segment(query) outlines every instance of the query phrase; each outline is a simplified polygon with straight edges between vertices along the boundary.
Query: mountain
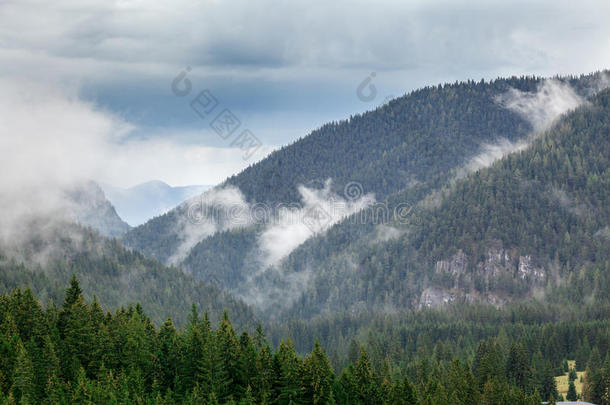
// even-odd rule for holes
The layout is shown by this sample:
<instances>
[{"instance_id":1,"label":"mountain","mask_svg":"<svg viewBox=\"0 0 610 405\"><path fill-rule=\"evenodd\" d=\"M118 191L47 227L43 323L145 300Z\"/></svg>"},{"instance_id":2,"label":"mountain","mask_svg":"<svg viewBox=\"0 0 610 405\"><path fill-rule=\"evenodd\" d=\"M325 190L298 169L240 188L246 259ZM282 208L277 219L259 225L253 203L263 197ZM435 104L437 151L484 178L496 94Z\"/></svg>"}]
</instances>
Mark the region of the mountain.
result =
<instances>
[{"instance_id":1,"label":"mountain","mask_svg":"<svg viewBox=\"0 0 610 405\"><path fill-rule=\"evenodd\" d=\"M96 183L91 181L70 187L66 192L66 198L68 202L70 212L74 219L82 225L91 227L104 236L115 237L123 234L128 231L131 227L120 218L112 204L107 200L103 191Z\"/></svg>"},{"instance_id":2,"label":"mountain","mask_svg":"<svg viewBox=\"0 0 610 405\"><path fill-rule=\"evenodd\" d=\"M603 299L610 277L603 269L610 264L610 90L605 90L581 107L565 116L524 150L513 154L450 185L417 204L406 222L389 224L396 229L395 236L386 240L355 239L326 255L324 246L340 246L349 225L341 224L301 246L283 263L287 271L304 271L314 267L308 289L288 312L287 318L306 318L331 311L359 312L363 310L394 311L398 308L441 306L450 303L480 302L500 306L513 300L536 299L581 304L587 300Z\"/></svg>"},{"instance_id":3,"label":"mountain","mask_svg":"<svg viewBox=\"0 0 610 405\"><path fill-rule=\"evenodd\" d=\"M161 181L154 180L125 189L112 186L108 184L100 184L107 197L115 207L120 216L126 220L131 226L137 226L156 216L161 215L168 211L187 199L200 194L212 186L197 185L177 187L173 187Z\"/></svg>"},{"instance_id":4,"label":"mountain","mask_svg":"<svg viewBox=\"0 0 610 405\"><path fill-rule=\"evenodd\" d=\"M43 303L62 301L64 288L72 276L76 275L84 289L86 299L92 299L94 295L100 304L113 309L139 304L145 305L152 320L159 324L171 316L178 315L174 320L178 325L184 324L190 307L194 304L201 311L208 311L212 320L219 320L223 310L229 310L240 326L254 328L255 318L251 310L242 302L222 292L216 287L199 282L175 268L165 266L138 253L125 249L117 239L108 239L90 228L86 228L72 221L53 217L30 217L27 221L23 220L20 227L21 237L0 243L0 292L8 292L15 288L27 285L38 295Z\"/></svg>"},{"instance_id":5,"label":"mountain","mask_svg":"<svg viewBox=\"0 0 610 405\"><path fill-rule=\"evenodd\" d=\"M600 89L600 73L576 78L533 79L528 78L461 83L424 89L396 101L397 115L387 106L334 126L323 136L316 133L277 152L238 175L117 238L107 238L75 221L75 212L67 216L63 199L46 202L46 215L31 216L32 204L0 217L0 293L0 315L0 402L60 402L267 403L493 403L537 404L558 398L556 375L580 371L583 398L603 404L607 398L610 369L610 114L610 89ZM67 199L98 208L96 193L84 189ZM253 334L236 332L227 313L238 327L253 330L256 319L263 319L271 344L267 342L262 326ZM331 148L359 154L346 160ZM432 130L446 130L443 137L432 137ZM401 129L385 140L385 134L395 127ZM104 314L100 304L115 311ZM350 159L355 172L346 171Z\"/></svg>"},{"instance_id":6,"label":"mountain","mask_svg":"<svg viewBox=\"0 0 610 405\"><path fill-rule=\"evenodd\" d=\"M236 186L248 202L266 204L272 211L280 204L300 203L299 184L314 188L321 188L328 178L332 179L332 191L343 195L345 186L352 182L359 182L361 192L375 194L377 199L419 182L433 181L449 170L461 165L480 150L482 143L503 139L513 142L525 137L531 130L531 125L517 114L495 103L494 99L511 88L533 90L541 80L536 78L515 78L486 82L468 82L423 88L397 99L373 111L352 117L348 120L326 125L292 144L272 153L266 158L227 180L221 187ZM176 225L187 216L187 204L149 221L126 234L123 239L125 244L166 263L180 247L183 241L182 228Z\"/></svg>"},{"instance_id":7,"label":"mountain","mask_svg":"<svg viewBox=\"0 0 610 405\"><path fill-rule=\"evenodd\" d=\"M459 222L481 224L481 213L467 210L468 206L447 209L428 218L432 209L458 197L486 201L496 194L475 194L482 187L473 185L458 195L456 190L487 172L485 167L514 151L531 150L535 138L563 119L561 115L585 104L603 87L605 72L582 76L547 79L525 77L453 84L423 88L370 112L327 125L238 174L201 198L188 200L175 209L128 232L122 239L126 245L164 262L177 264L196 278L217 284L256 306L263 317L308 317L340 311L394 311L398 308L434 306L447 302L476 301L500 306L517 297L527 297L546 288L549 281L560 282L562 277L548 277L549 267L546 256L529 248L539 245L539 239L506 239L530 228L514 228L530 214L523 205L511 208L522 220L505 221L506 230L496 230L496 236L476 244L457 241L478 239L481 229L463 227L460 234L450 233ZM559 211L556 218L548 215L560 203L577 205L590 197L570 194L560 183L539 185L535 181L549 173L540 173L527 180L535 192L544 186L542 197L527 202L545 207L548 222L536 222L537 229L562 229L562 221L577 228L583 224ZM574 245L597 253L595 262L590 255L578 256L571 266L600 262L599 242L590 246L579 235ZM327 222L313 229L306 223L313 212ZM553 274L566 274L567 269L559 254ZM547 250L560 249L555 239L548 239ZM595 223L597 233L603 234L604 221ZM518 199L527 188L511 190ZM490 217L496 206L481 212ZM537 150L537 156L549 155L549 151ZM601 175L594 170L579 175ZM502 189L506 178L494 187ZM588 228L587 239L595 240ZM555 171L555 166L540 169Z\"/></svg>"}]
</instances>

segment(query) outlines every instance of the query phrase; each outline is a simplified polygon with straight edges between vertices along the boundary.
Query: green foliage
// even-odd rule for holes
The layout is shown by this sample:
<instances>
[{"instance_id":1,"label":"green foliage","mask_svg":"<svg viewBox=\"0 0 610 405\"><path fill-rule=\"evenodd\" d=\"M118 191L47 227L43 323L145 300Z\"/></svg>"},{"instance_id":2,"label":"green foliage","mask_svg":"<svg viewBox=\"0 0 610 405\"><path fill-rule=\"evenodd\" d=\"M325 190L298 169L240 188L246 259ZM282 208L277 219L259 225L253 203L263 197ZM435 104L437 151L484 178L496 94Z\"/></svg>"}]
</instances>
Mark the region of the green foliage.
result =
<instances>
[{"instance_id":1,"label":"green foliage","mask_svg":"<svg viewBox=\"0 0 610 405\"><path fill-rule=\"evenodd\" d=\"M415 182L427 183L463 164L468 157L476 154L482 142L492 142L500 138L515 140L525 137L531 129L530 125L515 113L498 105L493 99L510 88L533 91L542 79L529 77L515 78L485 82L466 82L427 87L413 92L373 111L353 116L348 120L327 124L301 139L272 153L266 158L227 180L224 184L237 186L250 203L265 203L270 205L300 203L297 185L318 186L329 178L333 179L333 189L342 196L345 185L354 181L361 183L365 192L375 193L377 199L383 201L387 196L409 187ZM193 249L191 257L185 263L204 279L222 265L224 270L236 276L243 266L243 256L253 244L253 229L242 232L226 232ZM187 207L180 206L133 229L122 237L125 244L163 262L173 256L182 240L175 227L187 216ZM223 271L216 274L219 280L224 277ZM215 246L221 248L221 253L213 250ZM214 251L214 255L208 256L209 251Z\"/></svg>"},{"instance_id":2,"label":"green foliage","mask_svg":"<svg viewBox=\"0 0 610 405\"><path fill-rule=\"evenodd\" d=\"M140 303L147 308L153 321L159 324L172 315L178 325L185 325L191 304L195 302L199 310L208 312L214 322L219 321L224 309L229 309L237 325L255 328L255 317L248 306L216 288L195 280L176 268L163 266L156 261L145 258L142 254L126 249L116 239L106 239L92 230L74 224L52 221L38 226L50 229L44 237L32 236L32 239L18 246L9 247L6 251L0 247L0 292L5 292L22 285L29 285L45 305L48 301L61 302L64 298L64 286L76 274L88 300L95 294L100 304L113 309ZM33 223L32 228L23 232L38 236L37 229ZM40 251L47 252L42 265L38 256ZM69 291L68 301L73 300L77 291ZM12 257L21 257L19 262Z\"/></svg>"},{"instance_id":3,"label":"green foliage","mask_svg":"<svg viewBox=\"0 0 610 405\"><path fill-rule=\"evenodd\" d=\"M192 307L186 327L176 330L170 318L157 329L139 305L105 314L97 302L87 303L77 280L72 278L59 313L53 305L43 310L31 292L17 289L10 294L0 295L0 336L5 356L0 364L1 387L0 398L3 404L121 403L180 404L403 404L407 405L438 404L472 405L477 404L539 404L541 398L556 398L550 360L530 355L530 350L541 350L529 344L544 341L538 338L555 325L532 324L532 330L519 325L520 334L514 335L510 328L493 339L473 340L461 344L467 354L462 361L441 347L442 338L435 329L440 319L426 314L420 323L409 322L425 346L434 345L434 350L415 348L417 359L396 362L371 341L368 350L361 346L356 362L347 362L337 378L326 352L316 340L312 350L302 358L289 339L283 340L276 351L272 351L260 325L253 336L245 332L238 336L226 312L216 328L212 328L206 313L202 316ZM600 354L610 353L608 318L580 329L567 330L567 336L588 336L598 354L592 357L587 371L585 396L606 401L610 372L610 360L599 361ZM579 347L577 343L567 352L559 353L557 365ZM453 339L461 334L450 328L445 330ZM593 372L590 367L599 363L601 367Z\"/></svg>"},{"instance_id":4,"label":"green foliage","mask_svg":"<svg viewBox=\"0 0 610 405\"><path fill-rule=\"evenodd\" d=\"M307 290L284 314L285 319L307 318L338 309L351 310L358 308L381 311L391 308L409 308L421 303L422 293L427 289L441 292L455 301L477 299L482 301L530 299L535 289L545 290L545 300L564 305L582 305L591 298L607 302L608 296L602 292L610 289L608 251L610 207L610 144L610 91L606 90L592 99L591 103L567 115L546 133L537 138L528 149L508 156L490 167L483 169L430 194L428 198L414 208L406 226L395 224L404 233L398 238L371 244L374 233L358 233L347 220L335 226L325 235L313 238L294 251L283 264L284 272L318 268ZM463 264L456 273L440 270L436 263L451 260L458 251L463 255ZM531 268L541 271L537 276Z\"/></svg>"},{"instance_id":5,"label":"green foliage","mask_svg":"<svg viewBox=\"0 0 610 405\"><path fill-rule=\"evenodd\" d=\"M574 381L570 380L569 385L568 391L566 395L566 399L569 401L576 401L578 398L575 386Z\"/></svg>"},{"instance_id":6,"label":"green foliage","mask_svg":"<svg viewBox=\"0 0 610 405\"><path fill-rule=\"evenodd\" d=\"M296 202L296 185L331 176L340 195L345 181L357 180L390 208L406 202L415 206L406 224L383 221L397 229L399 237L386 240L380 236L379 220L367 217L362 224L358 214L307 240L282 262L280 274L309 271L313 276L303 292L288 308L267 308L257 314L263 318L302 319L339 311L384 310L418 306L426 289L439 290L459 301L473 299L501 304L506 301L528 299L544 290L545 298L559 304L582 305L587 297L607 299L602 292L610 289L607 254L610 183L608 146L609 121L608 90L590 99L590 104L564 116L549 130L534 140L526 150L508 156L492 166L456 180L457 170L479 151L481 143L494 143L500 136L512 140L522 139L531 128L511 112L498 106L492 99L510 86L528 91L537 88L538 79L513 79L482 83L465 83L421 90L380 109L319 131L277 152L227 182L241 187L250 202ZM239 293L244 282L251 282L260 226L220 232L198 243L181 264L196 278ZM132 231L123 241L163 261L176 249L172 225L185 213L177 209ZM465 268L457 274L437 270L436 262L450 260L458 251L465 254ZM360 159L324 159L324 153L336 153L336 148L362 155ZM595 75L563 79L582 92ZM255 281L260 289L282 288L273 276ZM519 273L523 262L542 273ZM365 135L380 125L378 136ZM489 269L492 260L497 260L499 270ZM317 176L321 166L330 174ZM272 190L270 178L279 179ZM448 117L457 120L453 125L444 120ZM384 119L397 121L385 126ZM340 168L351 164L351 172ZM422 124L429 124L434 136ZM394 152L402 156L392 160ZM419 139L425 131L429 137Z\"/></svg>"},{"instance_id":7,"label":"green foliage","mask_svg":"<svg viewBox=\"0 0 610 405\"><path fill-rule=\"evenodd\" d=\"M28 288L0 295L0 403L370 404L535 404L558 397L554 376L562 372L564 358L575 358L578 371L586 369L583 397L600 405L610 402L610 290L610 263L608 259L610 91L600 93L586 106L562 118L526 150L461 179L452 181L454 171L484 143L503 137L517 141L532 129L522 120L492 101L510 86L532 91L539 79L516 78L485 83L470 82L422 89L373 112L321 128L309 137L279 151L226 182L240 187L251 202L296 202L296 184L332 177L338 193L347 181L357 180L391 206L406 201L417 206L407 225L389 222L402 232L394 239L376 238L376 223L354 224L347 220L301 245L282 265L282 271L317 270L303 296L268 324L271 345L259 325L254 334L236 332L227 312L240 329L252 330L255 319L249 307L171 267L165 267L91 231L68 223L53 230L51 238L35 238L12 252L24 262L0 257L0 288L3 292L28 284L42 302L56 301L43 307ZM253 227L220 233L199 243L183 264L200 279L214 277L224 286L244 281L244 266L259 229ZM172 229L181 213L179 208L129 233L123 241L162 261L170 257L180 241ZM508 274L494 278L482 267L492 246L516 257L529 256L544 272L542 279L519 275L519 267L506 265ZM427 287L467 294L448 308L414 310ZM434 264L462 251L468 259L461 275L442 274ZM507 302L502 309L466 301L492 295ZM39 267L41 250L55 252ZM568 80L582 87L590 77ZM41 224L24 224L35 230Z\"/></svg>"}]
</instances>

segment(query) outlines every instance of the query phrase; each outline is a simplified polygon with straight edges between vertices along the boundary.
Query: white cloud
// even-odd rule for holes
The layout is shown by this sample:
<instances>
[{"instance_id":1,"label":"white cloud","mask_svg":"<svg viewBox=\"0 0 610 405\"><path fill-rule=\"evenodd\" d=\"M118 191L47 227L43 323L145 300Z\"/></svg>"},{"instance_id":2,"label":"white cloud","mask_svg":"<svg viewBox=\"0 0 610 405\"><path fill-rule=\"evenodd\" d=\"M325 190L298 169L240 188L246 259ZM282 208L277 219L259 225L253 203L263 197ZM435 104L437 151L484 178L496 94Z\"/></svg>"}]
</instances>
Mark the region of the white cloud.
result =
<instances>
[{"instance_id":1,"label":"white cloud","mask_svg":"<svg viewBox=\"0 0 610 405\"><path fill-rule=\"evenodd\" d=\"M0 181L5 185L12 183L21 186L25 184L51 182L70 183L76 180L94 179L121 186L128 186L152 179L160 179L174 185L195 184L215 184L249 164L243 158L244 153L237 148L225 147L213 147L174 143L170 134L167 138L131 139L126 137L135 127L118 116L80 99L75 88L54 86L12 78L0 78L0 123L2 127L0 142L3 152L2 166L6 169L0 175ZM262 148L261 156L270 150Z\"/></svg>"},{"instance_id":2,"label":"white cloud","mask_svg":"<svg viewBox=\"0 0 610 405\"><path fill-rule=\"evenodd\" d=\"M236 148L224 147L215 147L177 143L171 136L166 139L158 138L142 140L135 139L112 147L113 154L107 159L108 164L105 170L97 174L96 179L108 183L122 187L126 187L153 179L158 179L174 186L198 184L218 184L228 177L242 170L251 162L243 159L244 152ZM271 148L263 148L255 155L262 158Z\"/></svg>"},{"instance_id":3,"label":"white cloud","mask_svg":"<svg viewBox=\"0 0 610 405\"><path fill-rule=\"evenodd\" d=\"M2 215L3 231L7 237L25 216L58 216L67 206L63 190L90 179L121 186L127 186L156 178L175 184L214 184L245 167L247 162L242 159L243 152L237 149L194 146L174 143L166 139L133 140L126 137L134 127L123 119L79 98L77 88L68 86L55 86L17 79L0 78L0 148L2 155L0 162L0 210L11 215Z\"/></svg>"},{"instance_id":4,"label":"white cloud","mask_svg":"<svg viewBox=\"0 0 610 405\"><path fill-rule=\"evenodd\" d=\"M400 95L412 89L441 82L526 74L546 75L589 72L610 66L609 44L610 28L606 21L610 6L606 1L586 0L579 2L545 0L534 4L521 0L512 3L472 0L458 4L447 1L430 2L420 0L409 2L386 0L375 2L340 0L331 4L320 0L283 2L267 1L162 0L154 2L122 0L49 1L35 0L8 0L0 2L0 75L52 83L77 82L93 100L100 98L111 109L154 128L168 124L193 128L200 123L185 112L168 90L171 79L187 65L192 66L191 78L197 89L211 87L226 107L231 108L265 144L286 144L327 121L342 119L353 113L376 107L388 95ZM373 71L378 72L374 82L380 93L373 103L363 103L354 96L357 85ZM202 138L202 145L218 145L218 138ZM186 181L165 180L173 184L192 182L194 174L188 172ZM207 160L218 154L213 150L203 151ZM208 171L221 170L225 167L213 166ZM177 134L166 133L167 140Z\"/></svg>"},{"instance_id":5,"label":"white cloud","mask_svg":"<svg viewBox=\"0 0 610 405\"><path fill-rule=\"evenodd\" d=\"M329 178L322 189L313 189L300 185L298 189L301 196L302 204L298 207L288 207L280 211L278 215L259 237L259 246L263 256L262 260L265 267L276 265L296 248L316 233L323 232L342 219L367 207L375 202L375 198L373 194L358 195L358 198L352 200L339 196L331 191L331 181Z\"/></svg>"},{"instance_id":6,"label":"white cloud","mask_svg":"<svg viewBox=\"0 0 610 405\"><path fill-rule=\"evenodd\" d=\"M574 54L588 55L588 64L603 63L579 68L589 70L602 67L610 61L595 40L607 40L609 29L605 21L610 7L605 1L544 1L534 4L524 1L510 3L470 1L458 5L448 1L432 2L422 1L404 2L388 0L375 2L341 0L332 4L321 1L298 1L279 3L268 0L253 3L246 0L228 2L192 0L163 0L152 2L91 0L83 2L64 0L49 2L38 0L3 1L0 7L1 37L4 47L27 49L67 58L82 58L139 63L178 63L185 60L198 60L201 64L231 66L244 65L276 66L280 65L347 66L370 64L391 67L442 61L460 63L519 65L533 59L539 63L560 62L574 66L584 62L573 58ZM591 38L585 44L581 40L585 35Z\"/></svg>"},{"instance_id":7,"label":"white cloud","mask_svg":"<svg viewBox=\"0 0 610 405\"><path fill-rule=\"evenodd\" d=\"M552 79L548 79L543 81L536 92L523 92L516 89L511 89L497 99L500 104L509 109L516 112L530 122L535 131L541 131L549 128L552 123L562 114L574 109L586 101L580 96L566 83Z\"/></svg>"},{"instance_id":8,"label":"white cloud","mask_svg":"<svg viewBox=\"0 0 610 405\"><path fill-rule=\"evenodd\" d=\"M373 238L373 243L388 242L386 241L397 239L406 233L404 229L399 229L395 227L385 224L381 224L376 227L376 235L374 239Z\"/></svg>"},{"instance_id":9,"label":"white cloud","mask_svg":"<svg viewBox=\"0 0 610 405\"><path fill-rule=\"evenodd\" d=\"M380 71L378 81L390 76L393 83L392 94L401 94L416 76L425 76L423 83L434 84L440 81L483 77L490 78L503 74L531 74L582 73L607 68L610 64L610 55L607 51L610 28L606 21L610 5L603 0L586 0L578 2L547 0L535 3L520 1L508 3L473 0L459 3L418 1L406 2L388 0L376 2L342 0L331 4L324 1L295 1L279 3L271 0L251 1L160 0L154 2L89 0L85 2L28 0L7 0L0 4L0 74L17 73L45 80L74 78L108 82L172 77L187 64L197 68L200 74L215 82L258 81L290 83L295 80L316 79L320 90L337 81L349 83L353 88L372 70ZM157 86L166 87L163 80Z\"/></svg>"},{"instance_id":10,"label":"white cloud","mask_svg":"<svg viewBox=\"0 0 610 405\"><path fill-rule=\"evenodd\" d=\"M482 143L479 153L471 158L464 167L458 170L456 177L460 178L470 173L489 166L506 155L526 149L538 133L547 129L563 114L578 107L587 101L576 93L569 84L553 79L544 79L535 92L525 92L515 89L511 89L495 99L498 104L519 114L531 124L534 132L531 136L526 139L515 142L502 138L493 143ZM591 88L592 93L601 90L606 85L607 79L604 74Z\"/></svg>"},{"instance_id":11,"label":"white cloud","mask_svg":"<svg viewBox=\"0 0 610 405\"><path fill-rule=\"evenodd\" d=\"M521 140L516 142L512 142L502 137L497 143L489 144L487 143L482 145L479 153L472 158L470 160L467 164L465 169L459 171L458 177L462 177L467 174L489 166L498 160L511 153L523 150L530 144L527 140Z\"/></svg>"},{"instance_id":12,"label":"white cloud","mask_svg":"<svg viewBox=\"0 0 610 405\"><path fill-rule=\"evenodd\" d=\"M176 250L168 260L169 264L179 264L197 243L219 231L248 226L254 221L250 211L250 207L239 189L231 186L220 188L215 188L185 202L180 206L186 210L186 215L180 215L173 231L181 242Z\"/></svg>"}]
</instances>

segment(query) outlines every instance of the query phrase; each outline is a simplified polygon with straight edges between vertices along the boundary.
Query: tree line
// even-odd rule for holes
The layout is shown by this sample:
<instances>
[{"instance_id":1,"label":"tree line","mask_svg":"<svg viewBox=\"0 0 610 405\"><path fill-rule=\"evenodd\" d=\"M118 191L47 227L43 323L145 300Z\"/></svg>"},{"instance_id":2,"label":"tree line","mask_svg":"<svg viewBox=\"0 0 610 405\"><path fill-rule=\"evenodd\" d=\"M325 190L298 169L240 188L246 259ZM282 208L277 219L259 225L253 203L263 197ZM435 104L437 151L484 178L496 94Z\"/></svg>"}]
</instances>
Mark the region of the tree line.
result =
<instances>
[{"instance_id":1,"label":"tree line","mask_svg":"<svg viewBox=\"0 0 610 405\"><path fill-rule=\"evenodd\" d=\"M157 328L140 305L120 309L113 313L104 311L95 298L87 304L77 279L73 276L60 308L52 304L43 309L30 289L17 289L0 297L0 404L89 404L93 403L124 404L381 404L539 404L541 400L558 398L551 364L546 358L539 361L547 365L541 378L533 369L532 362L524 343L510 342L507 352L500 339L481 340L471 358L438 360L437 356L421 357L413 373L385 360L380 367L363 346L354 348L347 365L338 370L334 368L324 348L316 340L311 351L303 356L299 355L290 339L283 339L275 349L270 345L260 324L254 333L237 333L226 312L215 326L206 314L200 315L193 305L185 328L176 328L170 318ZM610 376L610 356L603 361L598 347L595 364L590 363L585 384L591 397L607 405ZM600 332L608 334L607 326Z\"/></svg>"}]
</instances>

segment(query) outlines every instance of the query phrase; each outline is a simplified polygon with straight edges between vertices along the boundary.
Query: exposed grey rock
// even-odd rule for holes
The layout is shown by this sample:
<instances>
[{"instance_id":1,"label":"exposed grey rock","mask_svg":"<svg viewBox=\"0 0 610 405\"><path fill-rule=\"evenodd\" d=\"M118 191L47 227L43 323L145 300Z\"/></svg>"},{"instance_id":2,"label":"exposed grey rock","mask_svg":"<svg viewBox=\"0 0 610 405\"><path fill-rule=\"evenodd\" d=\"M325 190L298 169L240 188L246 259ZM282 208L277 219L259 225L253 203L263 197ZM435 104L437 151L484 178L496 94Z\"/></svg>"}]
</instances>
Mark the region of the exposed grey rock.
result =
<instances>
[{"instance_id":1,"label":"exposed grey rock","mask_svg":"<svg viewBox=\"0 0 610 405\"><path fill-rule=\"evenodd\" d=\"M503 306L505 301L493 293L495 284L503 284L507 280L525 280L533 286L541 284L545 280L546 272L544 268L535 265L533 258L529 255L519 255L519 251L504 249L498 241L494 246L489 247L486 252L484 260L475 263L474 270L469 271L468 263L470 259L461 249L448 259L437 261L435 265L435 272L439 274L443 273L451 275L453 280L452 288L457 291L458 295L463 292L467 301L478 302L484 302L497 306ZM420 305L428 306L428 302L434 303L439 294L432 291L425 291L420 300ZM474 291L473 281L478 281L478 285L482 285L487 296L482 295Z\"/></svg>"},{"instance_id":2,"label":"exposed grey rock","mask_svg":"<svg viewBox=\"0 0 610 405\"><path fill-rule=\"evenodd\" d=\"M431 288L427 288L422 292L419 305L420 309L423 308L434 308L454 302L457 296L455 294L443 289Z\"/></svg>"},{"instance_id":3,"label":"exposed grey rock","mask_svg":"<svg viewBox=\"0 0 610 405\"><path fill-rule=\"evenodd\" d=\"M523 280L528 279L537 283L543 281L545 276L544 270L532 264L532 257L529 255L519 256L518 277Z\"/></svg>"},{"instance_id":4,"label":"exposed grey rock","mask_svg":"<svg viewBox=\"0 0 610 405\"><path fill-rule=\"evenodd\" d=\"M465 253L461 249L453 255L449 261L444 260L437 262L435 268L437 273L445 272L450 273L455 276L458 276L466 273L467 268L468 264L468 259Z\"/></svg>"}]
</instances>

